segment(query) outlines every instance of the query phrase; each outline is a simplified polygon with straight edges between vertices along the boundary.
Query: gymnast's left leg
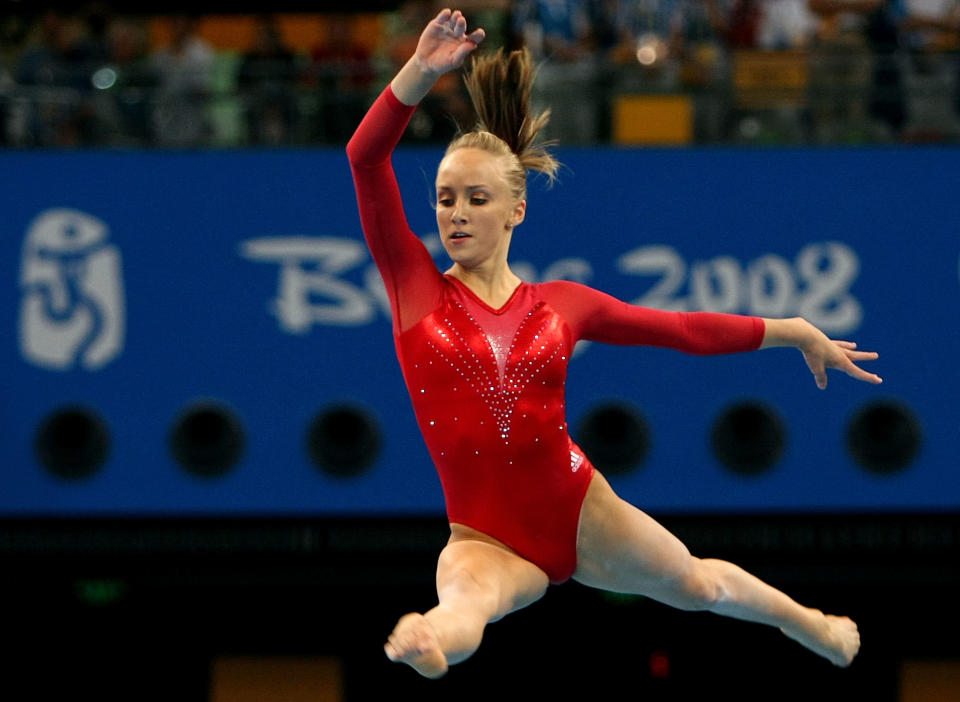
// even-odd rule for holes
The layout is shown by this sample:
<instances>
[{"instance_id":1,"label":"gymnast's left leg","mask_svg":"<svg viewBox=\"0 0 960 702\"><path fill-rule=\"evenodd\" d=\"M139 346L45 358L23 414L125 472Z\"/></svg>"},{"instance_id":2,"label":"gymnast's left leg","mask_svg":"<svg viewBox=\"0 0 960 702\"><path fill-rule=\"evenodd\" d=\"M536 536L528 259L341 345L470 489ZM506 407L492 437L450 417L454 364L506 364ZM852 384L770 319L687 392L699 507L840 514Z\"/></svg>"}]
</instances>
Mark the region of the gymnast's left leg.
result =
<instances>
[{"instance_id":1,"label":"gymnast's left leg","mask_svg":"<svg viewBox=\"0 0 960 702\"><path fill-rule=\"evenodd\" d=\"M453 536L439 556L436 579L439 604L424 614L413 612L401 617L383 649L392 661L407 663L425 677L436 678L446 674L449 665L463 661L474 653L480 644L486 625L539 599L547 589L548 577L542 570L495 540L460 525L452 525Z\"/></svg>"},{"instance_id":2,"label":"gymnast's left leg","mask_svg":"<svg viewBox=\"0 0 960 702\"><path fill-rule=\"evenodd\" d=\"M829 615L801 605L786 595L726 560L694 558L680 541L652 518L617 496L600 473L595 472L582 508L578 549L578 566L573 578L587 585L613 591L643 595L680 609L711 611L718 614L777 627L787 636L839 666L848 666L860 648L860 639L856 624L848 618Z\"/></svg>"}]
</instances>

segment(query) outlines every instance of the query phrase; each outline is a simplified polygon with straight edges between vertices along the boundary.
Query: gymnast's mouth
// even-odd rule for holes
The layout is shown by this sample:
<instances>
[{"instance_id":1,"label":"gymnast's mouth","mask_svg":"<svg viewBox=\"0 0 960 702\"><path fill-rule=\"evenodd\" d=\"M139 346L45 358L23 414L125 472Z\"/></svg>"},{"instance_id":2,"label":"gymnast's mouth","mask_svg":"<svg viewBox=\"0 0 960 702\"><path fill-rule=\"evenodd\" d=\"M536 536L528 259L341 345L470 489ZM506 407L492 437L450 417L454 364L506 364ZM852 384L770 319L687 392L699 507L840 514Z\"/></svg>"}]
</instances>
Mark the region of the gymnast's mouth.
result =
<instances>
[{"instance_id":1,"label":"gymnast's mouth","mask_svg":"<svg viewBox=\"0 0 960 702\"><path fill-rule=\"evenodd\" d=\"M449 237L452 239L460 239L467 238L471 237L471 235L467 233L463 232L455 232Z\"/></svg>"}]
</instances>

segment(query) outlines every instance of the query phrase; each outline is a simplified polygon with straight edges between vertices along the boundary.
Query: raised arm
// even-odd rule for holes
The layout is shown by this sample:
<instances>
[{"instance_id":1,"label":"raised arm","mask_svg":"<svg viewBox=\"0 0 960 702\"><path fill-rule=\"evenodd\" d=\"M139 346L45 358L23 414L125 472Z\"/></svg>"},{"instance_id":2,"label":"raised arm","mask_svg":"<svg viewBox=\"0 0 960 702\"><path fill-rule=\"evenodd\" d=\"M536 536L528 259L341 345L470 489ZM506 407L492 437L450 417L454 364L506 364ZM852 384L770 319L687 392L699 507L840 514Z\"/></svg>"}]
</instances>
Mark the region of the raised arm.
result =
<instances>
[{"instance_id":1,"label":"raised arm","mask_svg":"<svg viewBox=\"0 0 960 702\"><path fill-rule=\"evenodd\" d=\"M444 10L425 28L415 53L371 107L347 145L347 152L353 176L363 232L372 256L384 281L393 314L395 332L402 332L434 309L439 297L440 275L429 253L408 225L391 160L393 150L400 139L418 103L442 73L458 68L483 37L483 31L478 29L467 36L465 21L460 13Z\"/></svg>"},{"instance_id":2,"label":"raised arm","mask_svg":"<svg viewBox=\"0 0 960 702\"><path fill-rule=\"evenodd\" d=\"M856 362L876 359L879 355L875 352L856 351L857 345L853 342L829 339L825 334L804 319L798 317L787 319L764 319L765 331L760 348L783 347L794 347L801 351L807 364L814 376L818 387L825 390L827 383L827 369L841 370L855 379L877 384L883 382L879 376L860 369Z\"/></svg>"},{"instance_id":3,"label":"raised arm","mask_svg":"<svg viewBox=\"0 0 960 702\"><path fill-rule=\"evenodd\" d=\"M485 36L484 29L478 28L468 34L466 21L461 12L444 9L430 22L421 34L415 53L401 69L391 83L392 91L401 103L412 106L418 104L426 95L440 76L448 72L459 69L468 55L478 46Z\"/></svg>"}]
</instances>

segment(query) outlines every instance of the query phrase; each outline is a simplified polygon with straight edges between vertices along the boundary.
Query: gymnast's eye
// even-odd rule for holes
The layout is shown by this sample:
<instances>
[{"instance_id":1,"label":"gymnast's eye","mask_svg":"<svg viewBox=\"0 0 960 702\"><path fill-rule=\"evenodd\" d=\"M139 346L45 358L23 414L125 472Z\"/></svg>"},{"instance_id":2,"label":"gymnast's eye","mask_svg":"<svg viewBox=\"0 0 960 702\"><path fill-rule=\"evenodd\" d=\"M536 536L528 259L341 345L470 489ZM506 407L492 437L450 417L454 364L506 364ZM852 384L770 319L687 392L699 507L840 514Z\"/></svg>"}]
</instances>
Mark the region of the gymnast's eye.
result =
<instances>
[{"instance_id":1,"label":"gymnast's eye","mask_svg":"<svg viewBox=\"0 0 960 702\"><path fill-rule=\"evenodd\" d=\"M445 207L451 207L454 202L453 198L444 196L438 199L438 205Z\"/></svg>"},{"instance_id":2,"label":"gymnast's eye","mask_svg":"<svg viewBox=\"0 0 960 702\"><path fill-rule=\"evenodd\" d=\"M476 205L484 205L488 201L486 197L481 195L473 195L470 200L471 204Z\"/></svg>"}]
</instances>

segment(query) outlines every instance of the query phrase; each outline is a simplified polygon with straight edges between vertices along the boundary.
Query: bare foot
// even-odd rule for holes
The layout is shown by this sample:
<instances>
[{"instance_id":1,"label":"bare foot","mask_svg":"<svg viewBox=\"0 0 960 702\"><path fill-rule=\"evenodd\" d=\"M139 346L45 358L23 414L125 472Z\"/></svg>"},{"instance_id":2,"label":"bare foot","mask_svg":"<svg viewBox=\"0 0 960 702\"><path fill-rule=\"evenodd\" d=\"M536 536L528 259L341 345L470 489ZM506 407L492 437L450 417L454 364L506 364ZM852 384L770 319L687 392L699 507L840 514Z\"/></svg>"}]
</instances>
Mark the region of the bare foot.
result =
<instances>
[{"instance_id":1,"label":"bare foot","mask_svg":"<svg viewBox=\"0 0 960 702\"><path fill-rule=\"evenodd\" d=\"M445 656L441 649L436 632L433 627L423 615L418 613L412 613L401 617L384 647L387 656L391 661L407 663L425 677L433 679L443 676L448 671L448 664Z\"/></svg>"},{"instance_id":2,"label":"bare foot","mask_svg":"<svg viewBox=\"0 0 960 702\"><path fill-rule=\"evenodd\" d=\"M856 623L847 617L825 615L817 610L810 610L813 621L809 631L790 631L782 629L783 633L812 651L826 658L839 667L848 667L860 649L860 637Z\"/></svg>"}]
</instances>

